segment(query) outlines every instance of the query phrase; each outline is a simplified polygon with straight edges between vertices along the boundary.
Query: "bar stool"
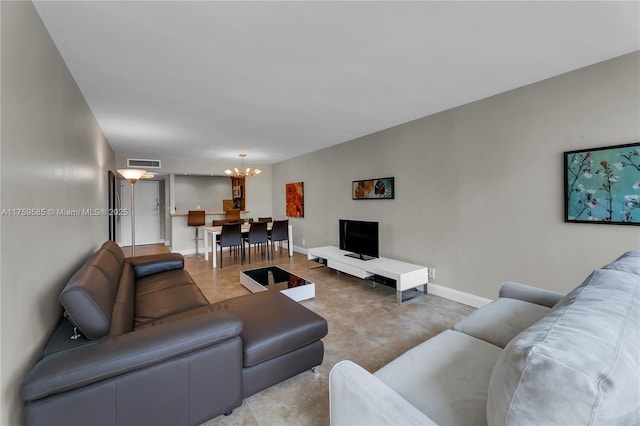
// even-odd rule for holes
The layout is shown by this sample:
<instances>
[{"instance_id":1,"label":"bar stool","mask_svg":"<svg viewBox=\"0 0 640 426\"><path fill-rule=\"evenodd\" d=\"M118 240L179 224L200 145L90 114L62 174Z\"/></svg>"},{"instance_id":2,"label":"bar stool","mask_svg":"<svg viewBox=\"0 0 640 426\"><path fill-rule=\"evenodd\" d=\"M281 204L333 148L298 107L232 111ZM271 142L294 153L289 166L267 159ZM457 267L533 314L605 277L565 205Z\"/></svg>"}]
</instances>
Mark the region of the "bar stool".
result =
<instances>
[{"instance_id":1,"label":"bar stool","mask_svg":"<svg viewBox=\"0 0 640 426\"><path fill-rule=\"evenodd\" d=\"M240 209L227 209L229 210L225 210L225 220L229 223L235 222L239 222L241 221L240 214Z\"/></svg>"},{"instance_id":2,"label":"bar stool","mask_svg":"<svg viewBox=\"0 0 640 426\"><path fill-rule=\"evenodd\" d=\"M199 257L198 247L199 233L199 227L204 226L206 222L205 215L205 210L188 210L188 226L195 227L195 245L196 249L194 257Z\"/></svg>"}]
</instances>

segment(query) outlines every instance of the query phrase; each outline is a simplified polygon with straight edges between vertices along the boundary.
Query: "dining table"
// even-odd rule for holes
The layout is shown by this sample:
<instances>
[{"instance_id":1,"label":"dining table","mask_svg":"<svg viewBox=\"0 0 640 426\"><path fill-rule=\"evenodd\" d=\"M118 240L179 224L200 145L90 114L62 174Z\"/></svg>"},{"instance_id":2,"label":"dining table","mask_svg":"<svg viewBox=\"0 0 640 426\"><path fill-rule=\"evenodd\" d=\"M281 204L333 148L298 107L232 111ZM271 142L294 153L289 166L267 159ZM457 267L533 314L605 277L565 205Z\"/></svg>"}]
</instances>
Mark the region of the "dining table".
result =
<instances>
[{"instance_id":1,"label":"dining table","mask_svg":"<svg viewBox=\"0 0 640 426\"><path fill-rule=\"evenodd\" d=\"M205 250L204 255L205 261L208 261L210 249L212 252L212 267L217 268L216 243L216 236L221 234L222 226L209 226L204 228L205 234L204 243L205 241ZM293 236L292 225L288 225L288 239L287 246L289 254L289 258L293 256ZM243 223L241 226L241 230L243 234L248 234L250 227L250 223ZM273 222L269 222L267 226L269 232L272 228Z\"/></svg>"}]
</instances>

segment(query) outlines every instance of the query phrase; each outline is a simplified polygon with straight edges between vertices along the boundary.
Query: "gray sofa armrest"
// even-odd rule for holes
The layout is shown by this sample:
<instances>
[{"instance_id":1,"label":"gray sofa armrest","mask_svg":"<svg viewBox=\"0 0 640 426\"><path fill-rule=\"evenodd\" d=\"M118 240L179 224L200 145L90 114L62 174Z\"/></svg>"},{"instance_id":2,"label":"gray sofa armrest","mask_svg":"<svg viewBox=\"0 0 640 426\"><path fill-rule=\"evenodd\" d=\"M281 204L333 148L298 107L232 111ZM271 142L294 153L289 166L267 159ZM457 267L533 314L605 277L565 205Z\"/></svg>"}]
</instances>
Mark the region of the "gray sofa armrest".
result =
<instances>
[{"instance_id":1,"label":"gray sofa armrest","mask_svg":"<svg viewBox=\"0 0 640 426\"><path fill-rule=\"evenodd\" d=\"M162 272L184 268L184 257L179 253L164 253L162 254L139 256L127 259L129 260L134 268L137 279Z\"/></svg>"},{"instance_id":2,"label":"gray sofa armrest","mask_svg":"<svg viewBox=\"0 0 640 426\"><path fill-rule=\"evenodd\" d=\"M376 425L437 425L430 418L420 411L382 381L353 362L347 360L337 363L330 372L329 379L330 407L330 425L335 426Z\"/></svg>"},{"instance_id":3,"label":"gray sofa armrest","mask_svg":"<svg viewBox=\"0 0 640 426\"><path fill-rule=\"evenodd\" d=\"M242 330L242 323L238 318L225 311L215 311L178 321L168 322L160 326L150 327L115 337L105 338L84 346L55 353L40 360L23 381L20 387L20 397L26 401L36 400L54 394L70 390L160 363L203 348L235 338L240 339L239 335ZM240 344L237 357L242 357Z\"/></svg>"},{"instance_id":4,"label":"gray sofa armrest","mask_svg":"<svg viewBox=\"0 0 640 426\"><path fill-rule=\"evenodd\" d=\"M499 293L499 297L516 299L552 308L565 294L549 290L543 289L511 281L506 282L502 283Z\"/></svg>"}]
</instances>

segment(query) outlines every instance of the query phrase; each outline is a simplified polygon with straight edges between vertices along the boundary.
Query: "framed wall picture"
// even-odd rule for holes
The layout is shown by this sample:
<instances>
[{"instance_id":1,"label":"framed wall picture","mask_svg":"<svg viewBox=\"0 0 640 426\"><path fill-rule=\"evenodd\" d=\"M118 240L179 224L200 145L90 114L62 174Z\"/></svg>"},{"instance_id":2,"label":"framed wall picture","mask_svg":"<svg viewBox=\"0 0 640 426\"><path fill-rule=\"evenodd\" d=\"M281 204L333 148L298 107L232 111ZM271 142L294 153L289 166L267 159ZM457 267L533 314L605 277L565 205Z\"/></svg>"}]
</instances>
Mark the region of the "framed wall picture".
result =
<instances>
[{"instance_id":1,"label":"framed wall picture","mask_svg":"<svg viewBox=\"0 0 640 426\"><path fill-rule=\"evenodd\" d=\"M640 225L640 142L622 145L565 152L564 157L564 180L565 222Z\"/></svg>"},{"instance_id":2,"label":"framed wall picture","mask_svg":"<svg viewBox=\"0 0 640 426\"><path fill-rule=\"evenodd\" d=\"M286 183L286 217L304 217L304 193L303 182L298 182L294 183Z\"/></svg>"},{"instance_id":3,"label":"framed wall picture","mask_svg":"<svg viewBox=\"0 0 640 426\"><path fill-rule=\"evenodd\" d=\"M352 200L377 199L395 199L394 177L387 177L383 178L372 179L353 181L352 184Z\"/></svg>"}]
</instances>

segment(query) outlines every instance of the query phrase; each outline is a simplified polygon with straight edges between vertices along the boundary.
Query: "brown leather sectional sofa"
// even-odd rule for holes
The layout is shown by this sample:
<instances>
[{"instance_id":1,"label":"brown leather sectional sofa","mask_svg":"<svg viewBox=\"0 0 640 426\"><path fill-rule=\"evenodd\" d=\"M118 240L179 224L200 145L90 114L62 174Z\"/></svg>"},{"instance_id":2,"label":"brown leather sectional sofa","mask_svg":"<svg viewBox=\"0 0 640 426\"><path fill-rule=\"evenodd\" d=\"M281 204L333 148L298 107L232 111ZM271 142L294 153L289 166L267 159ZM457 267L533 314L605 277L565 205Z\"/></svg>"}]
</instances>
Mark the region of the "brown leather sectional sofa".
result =
<instances>
[{"instance_id":1,"label":"brown leather sectional sofa","mask_svg":"<svg viewBox=\"0 0 640 426\"><path fill-rule=\"evenodd\" d=\"M277 291L259 292L210 305L186 270L180 254L151 255L125 259L118 245L107 241L72 277L58 297L66 312L43 351L41 358L23 381L19 392L26 403L24 417L25 425L195 425L240 406L243 398L322 363L324 350L321 338L327 334L327 323L323 318Z\"/></svg>"}]
</instances>

